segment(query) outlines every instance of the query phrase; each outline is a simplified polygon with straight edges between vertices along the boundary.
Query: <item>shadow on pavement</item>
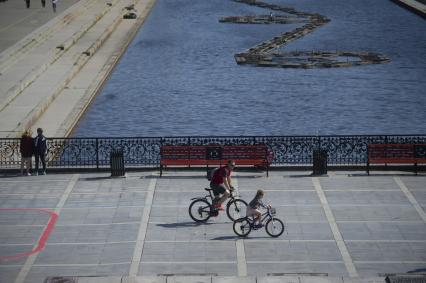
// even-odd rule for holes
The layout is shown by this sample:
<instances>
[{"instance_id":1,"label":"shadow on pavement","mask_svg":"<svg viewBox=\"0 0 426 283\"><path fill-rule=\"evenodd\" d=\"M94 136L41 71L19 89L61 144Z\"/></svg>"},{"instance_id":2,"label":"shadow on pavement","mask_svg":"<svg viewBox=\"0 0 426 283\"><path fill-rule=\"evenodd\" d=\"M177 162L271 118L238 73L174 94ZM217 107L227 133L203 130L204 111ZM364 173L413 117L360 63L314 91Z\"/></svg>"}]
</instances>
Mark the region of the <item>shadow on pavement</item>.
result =
<instances>
[{"instance_id":1,"label":"shadow on pavement","mask_svg":"<svg viewBox=\"0 0 426 283\"><path fill-rule=\"evenodd\" d=\"M149 176L144 176L140 178L149 179L154 179L152 178L158 179L156 178L165 179L199 179L206 179L206 176L172 176L164 176L164 174L161 178L159 175L147 175Z\"/></svg>"},{"instance_id":2,"label":"shadow on pavement","mask_svg":"<svg viewBox=\"0 0 426 283\"><path fill-rule=\"evenodd\" d=\"M212 238L209 240L231 240L244 239L246 238L235 236L221 236L219 237Z\"/></svg>"},{"instance_id":3,"label":"shadow on pavement","mask_svg":"<svg viewBox=\"0 0 426 283\"><path fill-rule=\"evenodd\" d=\"M282 177L285 178L302 178L311 177L315 177L314 175L310 174L299 174L297 175L287 175Z\"/></svg>"},{"instance_id":4,"label":"shadow on pavement","mask_svg":"<svg viewBox=\"0 0 426 283\"><path fill-rule=\"evenodd\" d=\"M411 172L406 172L408 173L387 173L389 174L383 173L376 173L378 174L370 173L370 175L366 174L368 173L363 173L347 174L348 177L368 177L366 176L375 177L383 177L402 176L416 176L415 173ZM418 176L426 176L425 174L418 173L417 177Z\"/></svg>"},{"instance_id":5,"label":"shadow on pavement","mask_svg":"<svg viewBox=\"0 0 426 283\"><path fill-rule=\"evenodd\" d=\"M407 271L407 273L417 273L426 274L426 268L421 268L419 269L418 269Z\"/></svg>"},{"instance_id":6,"label":"shadow on pavement","mask_svg":"<svg viewBox=\"0 0 426 283\"><path fill-rule=\"evenodd\" d=\"M158 175L149 175L147 176L142 176L141 179L151 179L155 178L164 179L205 179L207 183L208 182L206 176L202 175L192 175L194 176L188 175L183 176L175 175L164 175L161 177ZM253 175L249 176L241 175L237 175L236 178L241 179L246 179L261 178L265 176Z\"/></svg>"},{"instance_id":7,"label":"shadow on pavement","mask_svg":"<svg viewBox=\"0 0 426 283\"><path fill-rule=\"evenodd\" d=\"M18 177L22 177L22 175L18 173L19 174L12 174L2 175L1 174L0 179L3 178L9 178Z\"/></svg>"},{"instance_id":8,"label":"shadow on pavement","mask_svg":"<svg viewBox=\"0 0 426 283\"><path fill-rule=\"evenodd\" d=\"M102 176L100 177L91 177L79 178L79 180L86 181L96 181L108 179L114 179L110 176Z\"/></svg>"},{"instance_id":9,"label":"shadow on pavement","mask_svg":"<svg viewBox=\"0 0 426 283\"><path fill-rule=\"evenodd\" d=\"M195 227L203 225L211 225L216 223L205 223L187 222L181 222L179 223L173 223L155 224L158 226L166 228L180 228L191 227Z\"/></svg>"},{"instance_id":10,"label":"shadow on pavement","mask_svg":"<svg viewBox=\"0 0 426 283\"><path fill-rule=\"evenodd\" d=\"M211 240L236 240L241 239L248 240L265 239L270 239L272 240L275 239L268 236L253 237L247 236L248 237L231 236L222 236L213 238L209 239Z\"/></svg>"}]
</instances>

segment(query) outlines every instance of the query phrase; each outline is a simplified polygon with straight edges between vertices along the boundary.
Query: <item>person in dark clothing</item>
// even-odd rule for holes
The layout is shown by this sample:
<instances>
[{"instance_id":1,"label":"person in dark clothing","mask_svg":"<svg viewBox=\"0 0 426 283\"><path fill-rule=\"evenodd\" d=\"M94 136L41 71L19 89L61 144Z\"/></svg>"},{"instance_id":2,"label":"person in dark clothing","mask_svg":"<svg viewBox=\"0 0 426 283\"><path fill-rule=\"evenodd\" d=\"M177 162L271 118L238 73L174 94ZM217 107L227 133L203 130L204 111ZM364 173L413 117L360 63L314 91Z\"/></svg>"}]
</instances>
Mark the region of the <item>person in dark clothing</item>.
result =
<instances>
[{"instance_id":1,"label":"person in dark clothing","mask_svg":"<svg viewBox=\"0 0 426 283\"><path fill-rule=\"evenodd\" d=\"M32 156L34 152L34 144L33 139L31 136L31 130L26 130L21 137L20 143L21 163L21 173L22 175L26 175L30 176L31 174L32 160ZM26 169L26 173L24 174L24 168Z\"/></svg>"},{"instance_id":2,"label":"person in dark clothing","mask_svg":"<svg viewBox=\"0 0 426 283\"><path fill-rule=\"evenodd\" d=\"M46 4L46 0L41 0L42 6L44 8Z\"/></svg>"},{"instance_id":3,"label":"person in dark clothing","mask_svg":"<svg viewBox=\"0 0 426 283\"><path fill-rule=\"evenodd\" d=\"M25 0L26 4L26 7L29 8L30 8L30 0Z\"/></svg>"},{"instance_id":4,"label":"person in dark clothing","mask_svg":"<svg viewBox=\"0 0 426 283\"><path fill-rule=\"evenodd\" d=\"M39 161L41 161L43 167L43 171L41 173L42 175L46 175L46 164L47 144L47 140L45 136L43 134L43 130L39 127L37 130L37 135L34 140L35 152L35 156L36 170L35 175L38 175L39 169Z\"/></svg>"},{"instance_id":5,"label":"person in dark clothing","mask_svg":"<svg viewBox=\"0 0 426 283\"><path fill-rule=\"evenodd\" d=\"M56 13L57 4L58 0L52 0L52 4L53 12Z\"/></svg>"}]
</instances>

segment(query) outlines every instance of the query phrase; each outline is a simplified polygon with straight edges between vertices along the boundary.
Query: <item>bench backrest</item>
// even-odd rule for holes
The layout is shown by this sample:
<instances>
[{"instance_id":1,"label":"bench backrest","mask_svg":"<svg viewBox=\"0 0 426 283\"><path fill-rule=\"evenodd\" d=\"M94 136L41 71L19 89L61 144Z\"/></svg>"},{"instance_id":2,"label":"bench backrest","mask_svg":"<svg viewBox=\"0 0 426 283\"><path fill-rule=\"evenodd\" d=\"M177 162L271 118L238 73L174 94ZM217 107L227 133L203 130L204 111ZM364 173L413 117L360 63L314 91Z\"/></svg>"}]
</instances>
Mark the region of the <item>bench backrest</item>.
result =
<instances>
[{"instance_id":1,"label":"bench backrest","mask_svg":"<svg viewBox=\"0 0 426 283\"><path fill-rule=\"evenodd\" d=\"M206 149L205 147L197 146L162 146L161 149L160 154L162 159L188 160L189 159L205 159L206 157Z\"/></svg>"},{"instance_id":2,"label":"bench backrest","mask_svg":"<svg viewBox=\"0 0 426 283\"><path fill-rule=\"evenodd\" d=\"M368 144L368 158L369 162L398 163L399 162L403 163L404 162L413 163L426 161L426 156L420 152L425 151L426 145L422 144Z\"/></svg>"},{"instance_id":3,"label":"bench backrest","mask_svg":"<svg viewBox=\"0 0 426 283\"><path fill-rule=\"evenodd\" d=\"M251 145L229 146L190 146L179 145L175 146L161 146L161 159L164 160L203 160L253 160L272 161L272 156L266 145Z\"/></svg>"},{"instance_id":4,"label":"bench backrest","mask_svg":"<svg viewBox=\"0 0 426 283\"><path fill-rule=\"evenodd\" d=\"M235 159L251 159L266 160L267 158L268 153L267 148L265 145L249 145L245 146L224 146L222 152L222 159L228 160Z\"/></svg>"}]
</instances>

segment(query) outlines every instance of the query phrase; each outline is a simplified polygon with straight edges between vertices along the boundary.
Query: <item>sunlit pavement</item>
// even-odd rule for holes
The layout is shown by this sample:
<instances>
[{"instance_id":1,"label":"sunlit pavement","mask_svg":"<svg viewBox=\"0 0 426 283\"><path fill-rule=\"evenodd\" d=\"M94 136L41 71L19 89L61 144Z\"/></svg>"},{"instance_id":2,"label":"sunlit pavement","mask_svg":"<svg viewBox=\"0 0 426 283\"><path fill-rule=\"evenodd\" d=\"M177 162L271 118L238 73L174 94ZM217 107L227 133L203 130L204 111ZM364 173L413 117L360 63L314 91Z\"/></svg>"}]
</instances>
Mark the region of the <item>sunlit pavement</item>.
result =
<instances>
[{"instance_id":1,"label":"sunlit pavement","mask_svg":"<svg viewBox=\"0 0 426 283\"><path fill-rule=\"evenodd\" d=\"M329 172L329 176L313 177L308 172L273 171L268 178L261 172L238 172L233 179L242 199L250 201L260 187L266 191L265 200L277 209L277 217L283 220L286 226L284 234L278 238L270 238L263 229L252 231L247 238L239 238L233 232L232 223L224 213L204 224L195 224L187 213L191 198L205 195L204 187L209 186L203 171L178 172L167 170L161 179L157 172L128 173L127 178L110 178L108 173L90 174L49 174L45 176L3 176L0 180L0 282L41 282L49 276L157 276L196 276L247 276L271 278L288 275L296 276L313 275L319 278L336 277L355 278L378 277L393 273L420 272L426 269L426 175L394 172L375 172L369 177L363 172ZM53 226L48 224L53 214L59 215ZM31 252L43 245L43 240L47 244L38 252Z\"/></svg>"}]
</instances>

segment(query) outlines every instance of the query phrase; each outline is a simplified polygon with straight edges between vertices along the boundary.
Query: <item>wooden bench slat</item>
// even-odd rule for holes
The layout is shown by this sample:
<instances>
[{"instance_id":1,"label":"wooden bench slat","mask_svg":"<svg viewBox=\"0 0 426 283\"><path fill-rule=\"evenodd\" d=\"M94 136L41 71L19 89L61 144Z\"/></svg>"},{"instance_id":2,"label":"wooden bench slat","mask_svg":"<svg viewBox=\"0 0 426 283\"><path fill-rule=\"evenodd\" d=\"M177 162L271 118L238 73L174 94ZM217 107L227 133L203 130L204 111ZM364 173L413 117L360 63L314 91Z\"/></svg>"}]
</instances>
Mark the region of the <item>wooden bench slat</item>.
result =
<instances>
[{"instance_id":1,"label":"wooden bench slat","mask_svg":"<svg viewBox=\"0 0 426 283\"><path fill-rule=\"evenodd\" d=\"M371 163L378 164L412 164L417 165L417 164L426 162L426 158L416 156L416 150L422 149L426 147L426 144L369 144L368 147L367 173L369 174L369 167Z\"/></svg>"},{"instance_id":2,"label":"wooden bench slat","mask_svg":"<svg viewBox=\"0 0 426 283\"><path fill-rule=\"evenodd\" d=\"M201 145L190 146L186 145L179 145L173 146L167 145L160 148L160 176L162 171L162 166L173 165L222 165L226 164L227 160L234 160L237 165L252 165L259 166L259 165L268 167L273 158L273 154L268 149L266 145L243 145L229 146L209 145L205 146ZM217 159L208 159L208 154L212 151L218 150L221 152Z\"/></svg>"},{"instance_id":3,"label":"wooden bench slat","mask_svg":"<svg viewBox=\"0 0 426 283\"><path fill-rule=\"evenodd\" d=\"M413 163L413 164L417 162L416 159L412 158L372 158L368 160L371 162L369 163L399 163L404 164L409 163Z\"/></svg>"}]
</instances>

